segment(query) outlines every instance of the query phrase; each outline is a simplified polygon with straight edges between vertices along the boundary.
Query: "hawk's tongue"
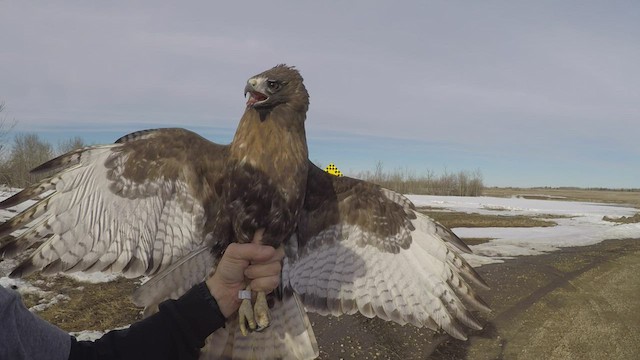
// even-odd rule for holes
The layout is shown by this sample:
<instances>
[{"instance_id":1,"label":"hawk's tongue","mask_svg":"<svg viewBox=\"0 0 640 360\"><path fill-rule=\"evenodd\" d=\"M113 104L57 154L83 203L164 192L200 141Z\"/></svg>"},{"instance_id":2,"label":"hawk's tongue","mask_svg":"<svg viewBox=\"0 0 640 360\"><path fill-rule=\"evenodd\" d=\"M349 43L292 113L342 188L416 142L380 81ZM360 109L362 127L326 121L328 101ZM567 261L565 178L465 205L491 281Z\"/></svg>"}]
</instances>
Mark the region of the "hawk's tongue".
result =
<instances>
[{"instance_id":1,"label":"hawk's tongue","mask_svg":"<svg viewBox=\"0 0 640 360\"><path fill-rule=\"evenodd\" d=\"M256 103L267 99L267 97L261 93L257 92L251 92L248 94L250 94L249 98L247 100L247 105L253 105Z\"/></svg>"}]
</instances>

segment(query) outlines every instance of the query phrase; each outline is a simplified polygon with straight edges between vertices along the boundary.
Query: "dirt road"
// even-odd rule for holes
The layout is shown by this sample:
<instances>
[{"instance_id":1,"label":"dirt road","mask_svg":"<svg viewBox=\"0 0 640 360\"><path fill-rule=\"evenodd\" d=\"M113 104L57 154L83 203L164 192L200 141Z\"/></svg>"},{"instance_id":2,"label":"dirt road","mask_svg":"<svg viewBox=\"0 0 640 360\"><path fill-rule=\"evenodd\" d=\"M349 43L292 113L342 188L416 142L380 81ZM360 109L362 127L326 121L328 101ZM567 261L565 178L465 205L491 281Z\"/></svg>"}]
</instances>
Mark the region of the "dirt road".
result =
<instances>
[{"instance_id":1,"label":"dirt road","mask_svg":"<svg viewBox=\"0 0 640 360\"><path fill-rule=\"evenodd\" d=\"M473 333L467 342L455 340L445 335L359 316L332 318L312 316L323 359L487 359L640 359L640 240L609 240L593 246L568 248L544 255L525 257L479 268L479 272L492 287L490 291L480 293L495 311L483 317L486 325L483 330Z\"/></svg>"}]
</instances>

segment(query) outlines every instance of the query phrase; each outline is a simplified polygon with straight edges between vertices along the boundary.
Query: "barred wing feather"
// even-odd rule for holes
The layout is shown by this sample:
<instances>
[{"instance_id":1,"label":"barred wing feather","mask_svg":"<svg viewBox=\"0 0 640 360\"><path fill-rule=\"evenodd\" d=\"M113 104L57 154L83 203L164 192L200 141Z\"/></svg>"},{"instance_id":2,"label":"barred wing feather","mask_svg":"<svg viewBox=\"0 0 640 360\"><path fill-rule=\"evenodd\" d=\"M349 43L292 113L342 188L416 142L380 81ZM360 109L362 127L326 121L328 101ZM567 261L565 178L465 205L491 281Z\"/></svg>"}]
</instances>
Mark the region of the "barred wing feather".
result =
<instances>
[{"instance_id":1,"label":"barred wing feather","mask_svg":"<svg viewBox=\"0 0 640 360\"><path fill-rule=\"evenodd\" d=\"M153 275L201 247L204 242L206 208L216 199L200 182L198 175L203 167L212 165L190 159L202 159L198 152L207 150L213 163L224 155L224 147L211 143L188 131L177 129L162 129L122 138L119 144L88 147L71 152L42 165L34 171L56 171L52 176L18 193L0 204L0 208L14 206L25 201L35 199L35 204L0 226L0 256L11 257L36 243L42 244L12 272L12 276L23 276L40 269L45 273L84 271L102 271L122 273L126 276Z\"/></svg>"},{"instance_id":2,"label":"barred wing feather","mask_svg":"<svg viewBox=\"0 0 640 360\"><path fill-rule=\"evenodd\" d=\"M473 292L469 282L485 287L485 283L459 254L471 251L455 235L431 219L417 212L406 198L389 190L355 179L333 177L318 169L310 172L305 209L298 234L288 253L283 270L283 284L299 294L308 311L337 316L359 312L368 317L377 317L403 324L409 323L419 327L427 327L435 330L441 328L456 338L466 339L465 328L480 329L480 325L469 310L489 310L488 306Z\"/></svg>"}]
</instances>

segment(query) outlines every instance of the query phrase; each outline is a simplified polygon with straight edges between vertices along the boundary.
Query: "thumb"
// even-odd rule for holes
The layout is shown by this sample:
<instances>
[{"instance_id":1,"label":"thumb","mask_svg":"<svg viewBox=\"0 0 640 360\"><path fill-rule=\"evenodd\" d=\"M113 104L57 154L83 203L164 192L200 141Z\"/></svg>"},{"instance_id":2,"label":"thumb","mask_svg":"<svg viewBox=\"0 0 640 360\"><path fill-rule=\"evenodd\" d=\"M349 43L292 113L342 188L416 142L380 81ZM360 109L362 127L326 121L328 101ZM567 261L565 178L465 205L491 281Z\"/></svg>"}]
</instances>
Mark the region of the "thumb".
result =
<instances>
[{"instance_id":1,"label":"thumb","mask_svg":"<svg viewBox=\"0 0 640 360\"><path fill-rule=\"evenodd\" d=\"M246 264L257 262L264 262L270 260L274 256L276 251L272 246L260 245L253 243L237 244L239 243L232 243L227 248L225 252L230 260L243 261L248 263Z\"/></svg>"}]
</instances>

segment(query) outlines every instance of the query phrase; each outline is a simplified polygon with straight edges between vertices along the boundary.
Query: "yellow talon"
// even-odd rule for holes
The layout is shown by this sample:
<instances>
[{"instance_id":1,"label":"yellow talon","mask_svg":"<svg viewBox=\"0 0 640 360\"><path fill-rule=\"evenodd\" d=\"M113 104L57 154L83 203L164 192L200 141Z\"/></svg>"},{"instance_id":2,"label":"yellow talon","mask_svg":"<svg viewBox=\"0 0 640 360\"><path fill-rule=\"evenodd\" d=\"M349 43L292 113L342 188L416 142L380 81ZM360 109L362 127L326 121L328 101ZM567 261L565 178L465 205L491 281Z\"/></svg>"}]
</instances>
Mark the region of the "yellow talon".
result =
<instances>
[{"instance_id":1,"label":"yellow talon","mask_svg":"<svg viewBox=\"0 0 640 360\"><path fill-rule=\"evenodd\" d=\"M247 336L249 332L247 329L247 323L250 331L256 330L256 323L252 306L250 299L243 299L243 300L238 311L239 324L241 333L245 336ZM251 291L250 286L247 286L246 291Z\"/></svg>"}]
</instances>

